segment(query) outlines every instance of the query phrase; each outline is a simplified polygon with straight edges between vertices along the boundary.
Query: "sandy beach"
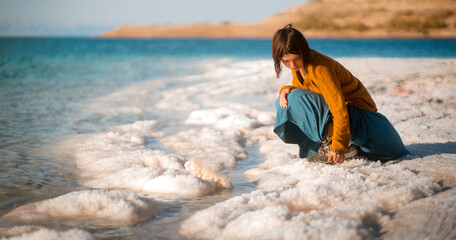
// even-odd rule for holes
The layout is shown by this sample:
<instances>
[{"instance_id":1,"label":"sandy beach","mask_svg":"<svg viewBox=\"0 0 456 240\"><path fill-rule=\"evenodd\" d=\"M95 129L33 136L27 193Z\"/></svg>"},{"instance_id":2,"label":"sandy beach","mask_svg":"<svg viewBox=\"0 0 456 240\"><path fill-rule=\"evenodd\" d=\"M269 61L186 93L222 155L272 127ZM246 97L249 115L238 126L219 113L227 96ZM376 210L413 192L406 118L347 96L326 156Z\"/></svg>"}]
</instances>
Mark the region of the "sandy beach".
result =
<instances>
[{"instance_id":1,"label":"sandy beach","mask_svg":"<svg viewBox=\"0 0 456 240\"><path fill-rule=\"evenodd\" d=\"M36 202L18 207L0 218L3 235L19 239L60 237L70 239L93 239L93 233L77 228L59 230L55 225L65 221L116 227L131 224L140 224L150 218L149 225L159 222L169 203L176 201L202 201L198 207L190 208L175 221L173 229L183 238L200 239L369 239L374 238L397 239L451 239L456 237L455 221L456 217L456 97L456 59L346 58L337 59L362 81L372 95L379 109L395 126L411 154L385 164L364 159L357 159L336 165L313 163L297 157L298 146L285 144L272 132L275 113L273 107L279 87L291 81L291 74L286 70L279 80L273 76L271 60L260 60L240 62L222 59L206 64L207 70L201 74L174 79L130 85L108 95L93 99L85 114L101 113L106 114L139 113L159 110L165 117L133 122L112 127L103 132L78 135L61 142L56 148L67 152L73 156L81 186L89 187L59 197ZM157 95L156 89L167 82L180 82L176 87ZM38 226L41 221L48 221L48 225ZM256 160L252 160L252 155L261 156Z\"/></svg>"}]
</instances>

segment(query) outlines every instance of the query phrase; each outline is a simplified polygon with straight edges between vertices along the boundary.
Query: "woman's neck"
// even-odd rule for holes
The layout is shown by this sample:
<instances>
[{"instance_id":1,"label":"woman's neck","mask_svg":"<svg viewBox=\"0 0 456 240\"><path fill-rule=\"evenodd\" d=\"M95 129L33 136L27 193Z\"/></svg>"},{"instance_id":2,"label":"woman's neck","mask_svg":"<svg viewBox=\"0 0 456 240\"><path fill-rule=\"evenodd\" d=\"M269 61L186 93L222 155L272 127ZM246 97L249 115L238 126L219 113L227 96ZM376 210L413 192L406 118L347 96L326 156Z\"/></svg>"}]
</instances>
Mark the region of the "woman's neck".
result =
<instances>
[{"instance_id":1,"label":"woman's neck","mask_svg":"<svg viewBox=\"0 0 456 240\"><path fill-rule=\"evenodd\" d=\"M301 69L299 69L299 72L304 79L307 74L307 65L304 65L304 63ZM312 62L315 57L316 54L315 53L311 48L310 51L310 62Z\"/></svg>"},{"instance_id":2,"label":"woman's neck","mask_svg":"<svg viewBox=\"0 0 456 240\"><path fill-rule=\"evenodd\" d=\"M303 67L298 71L300 75L304 78L307 74L307 70Z\"/></svg>"}]
</instances>

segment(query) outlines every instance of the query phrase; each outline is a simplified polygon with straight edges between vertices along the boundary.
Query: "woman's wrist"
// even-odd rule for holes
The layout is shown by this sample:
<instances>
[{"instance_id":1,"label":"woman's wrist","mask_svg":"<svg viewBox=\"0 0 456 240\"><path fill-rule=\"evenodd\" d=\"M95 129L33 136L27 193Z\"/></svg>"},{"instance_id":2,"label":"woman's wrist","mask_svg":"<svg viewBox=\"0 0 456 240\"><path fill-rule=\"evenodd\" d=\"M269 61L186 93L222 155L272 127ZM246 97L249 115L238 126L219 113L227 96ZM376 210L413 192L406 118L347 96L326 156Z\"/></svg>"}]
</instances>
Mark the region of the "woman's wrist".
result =
<instances>
[{"instance_id":1,"label":"woman's wrist","mask_svg":"<svg viewBox=\"0 0 456 240\"><path fill-rule=\"evenodd\" d=\"M337 154L341 154L342 155L341 151L336 149L332 149L329 151L336 153Z\"/></svg>"}]
</instances>

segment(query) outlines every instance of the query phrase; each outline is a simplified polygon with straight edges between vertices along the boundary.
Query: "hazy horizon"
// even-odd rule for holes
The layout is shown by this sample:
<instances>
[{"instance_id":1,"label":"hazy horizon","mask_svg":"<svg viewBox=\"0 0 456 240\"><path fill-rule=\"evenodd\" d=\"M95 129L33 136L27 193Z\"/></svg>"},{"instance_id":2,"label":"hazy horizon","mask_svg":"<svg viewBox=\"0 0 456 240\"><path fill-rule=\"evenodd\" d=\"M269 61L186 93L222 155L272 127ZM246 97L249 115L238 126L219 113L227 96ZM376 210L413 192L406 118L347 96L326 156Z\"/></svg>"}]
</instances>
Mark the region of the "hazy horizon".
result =
<instances>
[{"instance_id":1,"label":"hazy horizon","mask_svg":"<svg viewBox=\"0 0 456 240\"><path fill-rule=\"evenodd\" d=\"M122 25L143 24L186 24L206 22L210 23L227 22L252 22L260 20L266 17L280 12L292 6L303 4L307 2L306 0L265 1L257 0L244 1L240 0L223 0L215 2L208 0L178 1L180 0L156 1L138 0L134 1L116 0L100 0L96 1L84 0L75 1L65 0L44 0L40 1L28 0L0 0L0 36L93 36Z\"/></svg>"}]
</instances>

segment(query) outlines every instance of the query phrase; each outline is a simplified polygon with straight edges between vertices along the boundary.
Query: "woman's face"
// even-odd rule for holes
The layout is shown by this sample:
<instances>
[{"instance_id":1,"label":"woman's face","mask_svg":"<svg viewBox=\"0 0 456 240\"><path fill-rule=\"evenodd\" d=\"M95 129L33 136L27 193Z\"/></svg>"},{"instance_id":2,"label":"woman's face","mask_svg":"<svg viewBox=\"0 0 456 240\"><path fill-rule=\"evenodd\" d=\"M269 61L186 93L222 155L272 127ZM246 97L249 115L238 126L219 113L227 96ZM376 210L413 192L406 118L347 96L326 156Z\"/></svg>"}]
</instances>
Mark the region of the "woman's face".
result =
<instances>
[{"instance_id":1,"label":"woman's face","mask_svg":"<svg viewBox=\"0 0 456 240\"><path fill-rule=\"evenodd\" d=\"M301 56L300 55L292 54L285 54L281 59L282 63L288 68L294 71L299 71L303 66L303 61Z\"/></svg>"}]
</instances>

